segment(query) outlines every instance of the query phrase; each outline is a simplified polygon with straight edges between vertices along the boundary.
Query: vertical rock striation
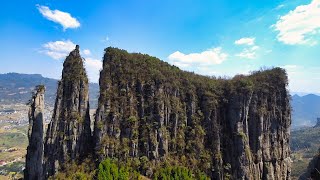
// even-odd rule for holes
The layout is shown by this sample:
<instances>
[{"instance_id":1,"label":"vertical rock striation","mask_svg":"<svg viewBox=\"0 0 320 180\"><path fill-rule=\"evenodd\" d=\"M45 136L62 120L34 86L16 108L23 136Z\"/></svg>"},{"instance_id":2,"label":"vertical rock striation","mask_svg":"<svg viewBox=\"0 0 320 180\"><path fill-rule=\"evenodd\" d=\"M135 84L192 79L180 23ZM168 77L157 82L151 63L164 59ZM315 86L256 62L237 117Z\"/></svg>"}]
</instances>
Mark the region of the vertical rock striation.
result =
<instances>
[{"instance_id":1,"label":"vertical rock striation","mask_svg":"<svg viewBox=\"0 0 320 180\"><path fill-rule=\"evenodd\" d=\"M28 115L29 119L29 125L28 134L29 144L27 148L26 163L24 173L24 180L43 180L43 171L42 167L43 159L43 125L44 117L43 119L44 103L44 94L45 90L44 86L40 85L41 86L37 86L32 98L30 101L30 106Z\"/></svg>"},{"instance_id":2,"label":"vertical rock striation","mask_svg":"<svg viewBox=\"0 0 320 180\"><path fill-rule=\"evenodd\" d=\"M73 50L65 60L63 65L62 78L58 85L57 94L52 120L48 126L44 148L44 171L46 177L53 175L59 170L63 170L68 162L78 162L82 160L92 152L91 145L92 140L90 124L88 87L88 79L83 64L83 60L80 55L79 50L79 46L77 45L75 50Z\"/></svg>"},{"instance_id":3,"label":"vertical rock striation","mask_svg":"<svg viewBox=\"0 0 320 180\"><path fill-rule=\"evenodd\" d=\"M103 68L100 74L100 94L98 108L96 113L94 131L94 149L96 157L99 161L106 157L115 157L119 159L140 158L146 158L151 162L150 166L164 161L185 166L203 171L215 179L290 179L290 156L289 141L291 120L290 97L286 88L288 82L286 73L283 69L279 68L255 72L248 76L237 76L230 80L210 78L182 71L177 68L148 55L136 54L131 54L115 48L107 48L104 55Z\"/></svg>"},{"instance_id":4,"label":"vertical rock striation","mask_svg":"<svg viewBox=\"0 0 320 180\"><path fill-rule=\"evenodd\" d=\"M100 94L98 106L95 117L93 139L91 135L89 109L88 86L88 80L79 51L79 46L66 57L63 67L62 78L58 85L56 100L52 119L48 127L44 147L44 155L43 170L45 178L53 175L58 171L64 171L70 162L80 163L93 152L94 158L98 163L106 157L117 158L119 163L128 162L135 165L140 172L150 177L157 168L165 164L185 166L194 171L202 171L214 179L241 179L245 180L268 179L290 179L291 167L289 142L291 119L290 96L286 88L288 84L286 72L280 68L254 72L247 76L240 75L228 80L202 76L186 72L150 56L135 53L131 54L115 48L106 48L104 57L103 69L100 73ZM34 159L41 164L40 151L35 155L27 156L27 162ZM30 135L30 145L40 147L34 138L39 137ZM37 129L32 118L33 122L32 130ZM26 175L31 167L27 165ZM28 153L32 152L33 148L28 148Z\"/></svg>"}]
</instances>

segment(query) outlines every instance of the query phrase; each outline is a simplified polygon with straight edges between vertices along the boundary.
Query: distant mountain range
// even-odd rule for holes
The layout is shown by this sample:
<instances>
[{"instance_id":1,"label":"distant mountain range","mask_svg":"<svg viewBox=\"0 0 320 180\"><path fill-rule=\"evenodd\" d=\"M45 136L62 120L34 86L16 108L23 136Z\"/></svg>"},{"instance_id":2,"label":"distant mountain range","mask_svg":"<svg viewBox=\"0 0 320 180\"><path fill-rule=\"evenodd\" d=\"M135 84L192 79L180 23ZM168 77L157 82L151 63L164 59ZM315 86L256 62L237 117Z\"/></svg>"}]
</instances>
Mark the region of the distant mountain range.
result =
<instances>
[{"instance_id":1,"label":"distant mountain range","mask_svg":"<svg viewBox=\"0 0 320 180\"><path fill-rule=\"evenodd\" d=\"M292 106L293 110L292 117L293 121L292 125L292 129L293 129L306 126L315 126L317 117L320 117L320 96L314 94L310 94L302 96L296 95L296 94L292 96Z\"/></svg>"},{"instance_id":2,"label":"distant mountain range","mask_svg":"<svg viewBox=\"0 0 320 180\"><path fill-rule=\"evenodd\" d=\"M5 74L0 74L0 103L26 103L31 97L31 92L36 85L43 84L46 86L46 103L53 106L55 100L57 85L58 80L44 77L39 74L28 74L10 73ZM300 93L293 93L292 100L292 106L293 110L292 117L293 121L292 125L292 129L296 129L298 128L312 126L316 124L316 118L320 116L320 96L313 94L309 94L305 95ZM99 85L96 83L90 83L89 91L90 101L91 108L95 108L97 104L99 92Z\"/></svg>"},{"instance_id":3,"label":"distant mountain range","mask_svg":"<svg viewBox=\"0 0 320 180\"><path fill-rule=\"evenodd\" d=\"M40 84L45 85L46 89L45 98L45 102L51 106L53 106L55 101L56 96L57 86L58 80L49 78L46 78L39 74L28 74L10 73L5 74L0 74L0 103L27 103L31 97L31 93L35 86L40 85ZM89 87L90 95L89 93L90 99L90 104L92 108L95 108L97 104L99 92L99 85L96 83L90 83Z\"/></svg>"}]
</instances>

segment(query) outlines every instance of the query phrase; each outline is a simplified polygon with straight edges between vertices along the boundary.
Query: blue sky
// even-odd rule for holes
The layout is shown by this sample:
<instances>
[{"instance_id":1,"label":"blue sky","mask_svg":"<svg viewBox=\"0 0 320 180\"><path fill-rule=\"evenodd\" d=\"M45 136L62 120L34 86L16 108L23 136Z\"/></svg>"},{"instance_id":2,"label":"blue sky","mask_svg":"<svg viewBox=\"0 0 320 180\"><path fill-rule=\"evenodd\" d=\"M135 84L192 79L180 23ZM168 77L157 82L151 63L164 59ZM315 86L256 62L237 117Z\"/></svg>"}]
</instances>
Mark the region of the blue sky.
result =
<instances>
[{"instance_id":1,"label":"blue sky","mask_svg":"<svg viewBox=\"0 0 320 180\"><path fill-rule=\"evenodd\" d=\"M60 0L32 0L26 1L13 0L3 2L0 14L0 73L14 72L27 73L39 73L47 77L60 78L63 60L67 53L74 48L75 44L80 45L82 55L86 60L85 64L88 72L90 81L97 82L103 54L103 49L109 46L118 47L133 52L146 53L178 66L182 69L205 75L224 76L232 76L236 74L247 74L262 67L269 67L278 66L287 69L290 81L289 90L296 92L320 93L320 64L319 60L320 40L320 0L297 0L293 1L273 0L249 0L243 1L235 0L213 1L179 0L137 0L133 1L125 0L98 0L94 1Z\"/></svg>"}]
</instances>

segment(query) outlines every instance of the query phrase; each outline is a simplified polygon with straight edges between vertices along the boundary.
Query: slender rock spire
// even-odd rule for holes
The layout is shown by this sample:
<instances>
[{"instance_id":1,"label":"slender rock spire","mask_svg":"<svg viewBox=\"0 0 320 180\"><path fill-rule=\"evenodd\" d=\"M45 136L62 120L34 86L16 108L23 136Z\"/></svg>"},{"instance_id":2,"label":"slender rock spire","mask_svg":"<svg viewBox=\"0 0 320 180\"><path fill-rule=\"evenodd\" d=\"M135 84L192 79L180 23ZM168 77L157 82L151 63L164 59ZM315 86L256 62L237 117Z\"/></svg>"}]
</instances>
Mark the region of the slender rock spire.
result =
<instances>
[{"instance_id":1,"label":"slender rock spire","mask_svg":"<svg viewBox=\"0 0 320 180\"><path fill-rule=\"evenodd\" d=\"M62 78L58 85L56 100L52 119L48 127L44 149L44 162L45 160L44 168L45 176L48 177L54 175L57 171L65 169L65 165L70 162L81 162L91 151L91 145L90 144L92 140L91 134L89 110L89 92L87 75L83 65L83 60L80 55L78 44L75 49L71 52L64 62L62 74Z\"/></svg>"},{"instance_id":2,"label":"slender rock spire","mask_svg":"<svg viewBox=\"0 0 320 180\"><path fill-rule=\"evenodd\" d=\"M39 180L43 179L43 171L42 167L43 157L43 121L44 101L44 97L45 87L42 85L38 85L30 101L30 106L28 115L29 117L29 125L28 134L29 144L27 148L26 163L26 167L24 171L24 180Z\"/></svg>"}]
</instances>

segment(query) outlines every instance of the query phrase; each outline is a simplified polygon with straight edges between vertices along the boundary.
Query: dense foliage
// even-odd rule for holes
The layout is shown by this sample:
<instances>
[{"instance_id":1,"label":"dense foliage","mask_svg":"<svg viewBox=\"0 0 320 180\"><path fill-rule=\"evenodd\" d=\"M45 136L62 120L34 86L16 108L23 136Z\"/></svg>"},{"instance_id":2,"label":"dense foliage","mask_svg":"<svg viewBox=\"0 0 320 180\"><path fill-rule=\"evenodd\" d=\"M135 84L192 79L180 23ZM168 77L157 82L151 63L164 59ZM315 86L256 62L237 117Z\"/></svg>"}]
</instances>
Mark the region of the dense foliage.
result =
<instances>
[{"instance_id":1,"label":"dense foliage","mask_svg":"<svg viewBox=\"0 0 320 180\"><path fill-rule=\"evenodd\" d=\"M169 167L162 168L157 171L154 175L154 180L209 180L210 178L205 175L206 174L200 172L194 173L190 170L184 167L181 167L177 166L173 167L169 166Z\"/></svg>"},{"instance_id":2,"label":"dense foliage","mask_svg":"<svg viewBox=\"0 0 320 180\"><path fill-rule=\"evenodd\" d=\"M96 172L94 163L89 159L85 159L84 162L79 165L78 164L74 162L72 163L65 164L65 169L61 170L55 175L49 178L49 180L84 180L95 179Z\"/></svg>"},{"instance_id":3,"label":"dense foliage","mask_svg":"<svg viewBox=\"0 0 320 180\"><path fill-rule=\"evenodd\" d=\"M54 176L48 179L65 180L87 180L91 179L106 180L145 180L149 179L138 172L139 167L136 167L134 163L130 162L125 163L120 161L117 159L106 158L108 159L103 160L96 169L94 164L90 161L88 159L80 165L75 164L77 163L68 164L64 170L58 173ZM179 166L174 166L164 165L163 167L159 167L154 173L151 178L155 180L209 180L210 178L202 172L198 171L193 171L185 167Z\"/></svg>"},{"instance_id":4,"label":"dense foliage","mask_svg":"<svg viewBox=\"0 0 320 180\"><path fill-rule=\"evenodd\" d=\"M132 168L125 164L120 165L119 162L116 161L111 159L106 159L99 164L98 171L97 179L100 180L124 180L135 179L139 179L139 173L132 169Z\"/></svg>"},{"instance_id":5,"label":"dense foliage","mask_svg":"<svg viewBox=\"0 0 320 180\"><path fill-rule=\"evenodd\" d=\"M85 82L86 83L88 83L88 80L86 70L84 69L83 60L79 54L79 49L75 49L75 50L71 52L64 62L63 67L62 77L66 82L71 81L76 82L81 80Z\"/></svg>"}]
</instances>

